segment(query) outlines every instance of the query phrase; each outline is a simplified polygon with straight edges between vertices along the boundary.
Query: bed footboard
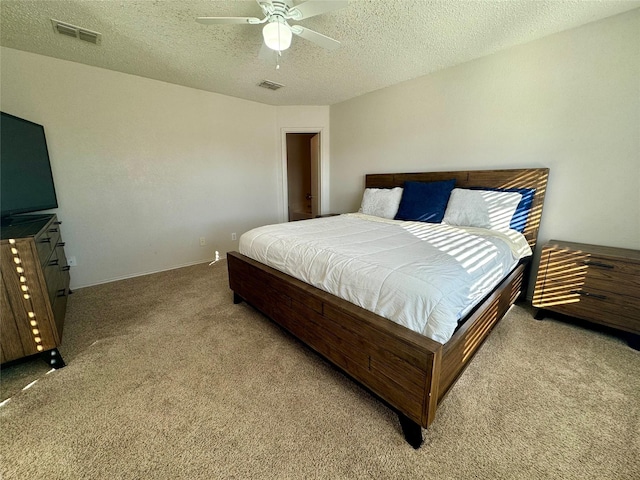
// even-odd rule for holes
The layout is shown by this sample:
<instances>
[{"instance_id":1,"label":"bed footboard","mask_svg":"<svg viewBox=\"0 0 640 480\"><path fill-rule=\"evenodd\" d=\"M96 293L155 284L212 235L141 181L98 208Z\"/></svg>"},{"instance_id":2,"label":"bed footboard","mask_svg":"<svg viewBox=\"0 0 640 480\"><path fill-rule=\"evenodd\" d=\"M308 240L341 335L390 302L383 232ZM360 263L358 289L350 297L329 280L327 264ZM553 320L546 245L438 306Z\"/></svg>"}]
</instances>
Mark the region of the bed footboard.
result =
<instances>
[{"instance_id":1,"label":"bed footboard","mask_svg":"<svg viewBox=\"0 0 640 480\"><path fill-rule=\"evenodd\" d=\"M391 321L318 289L236 252L229 252L227 256L230 287L233 291L233 303L246 301L381 398L397 411L405 440L417 449L422 442L422 427L427 428L435 418L436 409L484 342L493 328L516 300L522 288L525 265L521 264L475 309L447 343L443 345Z\"/></svg>"}]
</instances>

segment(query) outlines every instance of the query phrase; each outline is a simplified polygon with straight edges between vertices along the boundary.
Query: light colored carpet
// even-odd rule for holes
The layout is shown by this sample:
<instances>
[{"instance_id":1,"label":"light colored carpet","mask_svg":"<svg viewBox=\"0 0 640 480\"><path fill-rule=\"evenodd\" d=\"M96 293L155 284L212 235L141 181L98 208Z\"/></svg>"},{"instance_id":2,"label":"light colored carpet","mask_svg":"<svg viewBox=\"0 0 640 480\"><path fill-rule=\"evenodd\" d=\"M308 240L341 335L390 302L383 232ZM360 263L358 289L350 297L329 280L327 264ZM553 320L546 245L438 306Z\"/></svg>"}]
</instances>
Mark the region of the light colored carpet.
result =
<instances>
[{"instance_id":1,"label":"light colored carpet","mask_svg":"<svg viewBox=\"0 0 640 480\"><path fill-rule=\"evenodd\" d=\"M49 373L39 359L8 367L2 371L2 394L0 446L3 479L156 479L277 478L590 479L640 479L640 355L615 336L555 320L535 321L527 307L517 306L504 318L443 403L421 449L414 451L404 440L394 413L247 305L233 305L224 261L212 266L200 265L78 290L70 297L62 350L68 367ZM27 390L20 389L37 378L37 382Z\"/></svg>"}]
</instances>

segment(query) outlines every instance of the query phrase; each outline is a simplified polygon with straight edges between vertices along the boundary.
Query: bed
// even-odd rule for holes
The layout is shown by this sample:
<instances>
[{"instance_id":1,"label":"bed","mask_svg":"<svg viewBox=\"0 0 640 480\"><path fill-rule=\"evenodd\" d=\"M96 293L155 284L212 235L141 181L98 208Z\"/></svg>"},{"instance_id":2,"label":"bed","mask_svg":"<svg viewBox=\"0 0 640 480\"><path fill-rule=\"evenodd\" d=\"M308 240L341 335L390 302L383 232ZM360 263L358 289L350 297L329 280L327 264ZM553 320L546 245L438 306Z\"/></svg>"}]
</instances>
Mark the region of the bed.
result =
<instances>
[{"instance_id":1,"label":"bed","mask_svg":"<svg viewBox=\"0 0 640 480\"><path fill-rule=\"evenodd\" d=\"M464 312L464 317L457 320L452 334L439 341L366 308L310 284L238 252L230 252L227 256L230 286L236 303L246 301L375 394L397 412L405 440L416 449L422 444L422 428L427 428L434 420L437 408L494 327L522 292L526 291L531 255L526 256L509 267L473 307ZM406 182L439 182L454 179L456 189L529 189L532 193L522 228L523 241L533 250L536 243L548 177L548 169L493 170L365 175L365 189L391 189L404 186ZM320 219L301 222L326 221L322 228L340 225ZM351 224L360 219L354 216L347 219Z\"/></svg>"}]
</instances>

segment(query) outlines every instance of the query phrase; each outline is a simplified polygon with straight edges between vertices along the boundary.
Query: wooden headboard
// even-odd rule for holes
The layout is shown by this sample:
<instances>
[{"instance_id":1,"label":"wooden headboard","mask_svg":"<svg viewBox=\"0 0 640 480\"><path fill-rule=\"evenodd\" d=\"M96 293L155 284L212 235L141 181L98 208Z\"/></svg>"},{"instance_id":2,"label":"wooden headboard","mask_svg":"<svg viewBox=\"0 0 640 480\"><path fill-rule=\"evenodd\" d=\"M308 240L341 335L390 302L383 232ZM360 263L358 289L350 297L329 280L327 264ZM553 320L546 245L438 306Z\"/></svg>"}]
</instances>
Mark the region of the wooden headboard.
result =
<instances>
[{"instance_id":1,"label":"wooden headboard","mask_svg":"<svg viewBox=\"0 0 640 480\"><path fill-rule=\"evenodd\" d=\"M407 173L383 174L368 174L365 179L367 188L387 188L402 187L405 181L417 181L428 182L455 179L457 187L465 188L474 187L505 188L532 188L536 190L528 217L524 234L533 250L535 246L540 223L549 172L548 168L534 168L532 169L480 170L441 172Z\"/></svg>"}]
</instances>

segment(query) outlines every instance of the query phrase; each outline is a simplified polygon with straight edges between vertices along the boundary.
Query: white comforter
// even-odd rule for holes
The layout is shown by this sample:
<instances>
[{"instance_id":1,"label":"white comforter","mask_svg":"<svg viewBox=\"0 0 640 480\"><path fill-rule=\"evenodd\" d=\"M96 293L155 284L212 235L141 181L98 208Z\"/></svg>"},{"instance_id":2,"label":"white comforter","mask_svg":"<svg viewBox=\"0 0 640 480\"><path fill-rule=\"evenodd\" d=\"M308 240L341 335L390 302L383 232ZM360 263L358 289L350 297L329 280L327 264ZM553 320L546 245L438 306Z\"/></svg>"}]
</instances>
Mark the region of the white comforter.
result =
<instances>
[{"instance_id":1,"label":"white comforter","mask_svg":"<svg viewBox=\"0 0 640 480\"><path fill-rule=\"evenodd\" d=\"M241 235L239 248L240 253L353 303L442 343L448 341L461 318L501 281L515 266L521 258L532 254L524 236L513 230L503 232L467 227L454 227L441 224L388 220L362 214L347 214L338 216L259 227Z\"/></svg>"}]
</instances>

